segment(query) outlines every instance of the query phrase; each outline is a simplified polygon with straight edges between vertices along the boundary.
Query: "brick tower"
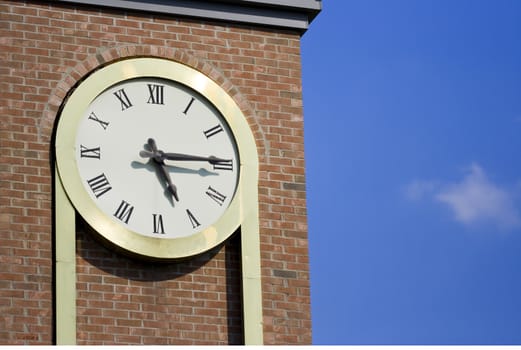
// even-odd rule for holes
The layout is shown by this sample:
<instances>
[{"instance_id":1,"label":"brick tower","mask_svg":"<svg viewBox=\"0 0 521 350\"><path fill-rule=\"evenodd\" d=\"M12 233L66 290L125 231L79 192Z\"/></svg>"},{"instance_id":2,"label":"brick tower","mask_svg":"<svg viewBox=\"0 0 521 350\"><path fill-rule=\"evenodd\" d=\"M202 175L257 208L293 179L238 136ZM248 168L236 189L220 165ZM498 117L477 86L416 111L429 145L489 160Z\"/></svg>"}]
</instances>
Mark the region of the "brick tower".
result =
<instances>
[{"instance_id":1,"label":"brick tower","mask_svg":"<svg viewBox=\"0 0 521 350\"><path fill-rule=\"evenodd\" d=\"M0 0L1 109L0 138L1 151L0 276L0 344L152 345L157 344L311 344L310 299L304 157L300 38L321 8L320 0L170 1L71 1L12 1ZM102 241L80 214L73 210L73 234L65 238L56 233L66 214L58 204L60 195L56 180L55 157L56 128L64 105L72 92L88 77L101 68L129 58L158 58L182 64L205 75L230 95L243 114L253 136L258 157L258 179L255 190L258 208L259 296L250 300L244 297L244 227L240 227L222 243L189 259L163 262L149 261L126 255ZM260 315L260 333L245 323L245 313L252 309Z\"/></svg>"}]
</instances>

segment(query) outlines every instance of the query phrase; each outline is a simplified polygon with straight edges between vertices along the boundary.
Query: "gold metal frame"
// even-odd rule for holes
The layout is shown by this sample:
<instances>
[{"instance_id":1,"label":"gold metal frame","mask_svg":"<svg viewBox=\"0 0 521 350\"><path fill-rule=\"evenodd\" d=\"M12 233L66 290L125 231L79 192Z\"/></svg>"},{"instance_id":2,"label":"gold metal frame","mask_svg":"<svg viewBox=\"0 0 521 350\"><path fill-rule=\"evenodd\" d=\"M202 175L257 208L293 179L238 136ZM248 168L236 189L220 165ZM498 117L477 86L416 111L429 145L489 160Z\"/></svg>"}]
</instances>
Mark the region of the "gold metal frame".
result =
<instances>
[{"instance_id":1,"label":"gold metal frame","mask_svg":"<svg viewBox=\"0 0 521 350\"><path fill-rule=\"evenodd\" d=\"M258 155L254 137L242 112L235 102L218 84L197 70L177 62L164 59L147 57L122 60L99 69L86 78L69 97L64 106L58 123L55 142L56 162L56 223L57 336L57 344L75 344L75 262L71 252L75 252L73 207L77 210L94 229L108 240L128 251L140 255L163 259L169 259L193 256L212 248L224 241L241 225L244 324L245 344L262 344L262 303L260 273L260 252L258 206ZM100 210L85 190L76 166L75 147L76 130L87 107L96 96L107 88L121 81L139 77L155 77L173 80L188 86L206 97L221 113L229 125L236 140L241 164L238 187L232 202L222 217L211 227L190 237L174 239L161 239L139 235L115 223ZM74 323L74 335L67 334Z\"/></svg>"},{"instance_id":2,"label":"gold metal frame","mask_svg":"<svg viewBox=\"0 0 521 350\"><path fill-rule=\"evenodd\" d=\"M244 181L252 177L252 164L257 158L256 148L248 125L242 112L234 101L219 85L203 74L185 65L163 59L151 58L134 58L113 63L95 72L83 81L70 96L62 111L57 130L56 143L56 157L59 175L71 202L84 219L100 234L109 241L131 253L153 258L166 259L184 258L204 252L223 242L239 227L242 220L242 212L240 208L243 197ZM239 174L239 182L237 191L229 206L223 215L215 224L200 232L187 237L166 239L141 235L126 228L113 220L100 210L95 201L90 197L82 183L75 157L76 147L75 143L76 131L83 116L90 103L103 91L121 81L140 77L154 77L172 80L188 86L204 96L216 107L228 123L236 139L241 163Z\"/></svg>"}]
</instances>

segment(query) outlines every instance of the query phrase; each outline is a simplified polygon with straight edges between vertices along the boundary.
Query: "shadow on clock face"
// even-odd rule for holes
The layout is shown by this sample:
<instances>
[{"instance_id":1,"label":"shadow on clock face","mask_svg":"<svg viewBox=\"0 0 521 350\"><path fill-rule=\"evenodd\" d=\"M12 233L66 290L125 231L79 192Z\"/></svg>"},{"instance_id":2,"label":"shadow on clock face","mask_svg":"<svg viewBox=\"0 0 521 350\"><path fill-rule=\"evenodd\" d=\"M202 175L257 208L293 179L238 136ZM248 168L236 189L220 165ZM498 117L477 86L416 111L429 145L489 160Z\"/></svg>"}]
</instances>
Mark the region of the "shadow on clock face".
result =
<instances>
[{"instance_id":1,"label":"shadow on clock face","mask_svg":"<svg viewBox=\"0 0 521 350\"><path fill-rule=\"evenodd\" d=\"M134 169L142 169L154 173L158 183L163 189L163 193L165 197L170 203L175 208L175 202L171 194L168 189L168 184L163 177L158 169L158 164L155 164L155 160L150 159L146 162L132 161L130 166ZM210 171L204 168L195 169L183 167L172 165L165 163L165 168L168 173L177 174L191 174L198 175L202 177L213 176L218 176L218 173Z\"/></svg>"},{"instance_id":2,"label":"shadow on clock face","mask_svg":"<svg viewBox=\"0 0 521 350\"><path fill-rule=\"evenodd\" d=\"M197 174L204 177L209 176L218 176L218 173L210 171L204 168L195 169L171 165L167 163L166 165L170 172L175 173L193 174ZM134 161L131 164L132 168L137 169L146 169L152 172L156 172L155 167L152 160L150 160L144 163L136 161ZM159 174L158 177L159 179Z\"/></svg>"}]
</instances>

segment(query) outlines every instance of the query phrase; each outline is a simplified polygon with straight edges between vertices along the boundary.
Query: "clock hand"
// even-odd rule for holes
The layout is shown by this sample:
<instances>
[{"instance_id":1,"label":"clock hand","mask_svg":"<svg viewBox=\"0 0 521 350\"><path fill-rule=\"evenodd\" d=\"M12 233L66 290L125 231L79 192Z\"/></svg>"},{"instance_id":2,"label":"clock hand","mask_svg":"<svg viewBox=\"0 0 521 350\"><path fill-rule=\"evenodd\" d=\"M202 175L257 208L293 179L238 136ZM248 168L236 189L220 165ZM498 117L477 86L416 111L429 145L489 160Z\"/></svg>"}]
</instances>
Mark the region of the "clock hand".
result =
<instances>
[{"instance_id":1,"label":"clock hand","mask_svg":"<svg viewBox=\"0 0 521 350\"><path fill-rule=\"evenodd\" d=\"M216 157L212 155L208 157L192 155L177 153L166 153L160 150L153 152L143 150L139 153L141 157L158 159L162 161L166 160L179 161L206 161L212 164L216 164L222 162L226 162L230 160Z\"/></svg>"},{"instance_id":2,"label":"clock hand","mask_svg":"<svg viewBox=\"0 0 521 350\"><path fill-rule=\"evenodd\" d=\"M153 138L149 138L147 141L148 146L152 149L152 152L146 151L144 150L140 151L140 156L145 157L152 158L155 164L159 169L161 175L166 182L168 191L173 197L176 201L180 201L179 200L176 187L173 183L171 179L170 175L166 168L166 166L164 162L163 153L162 151L158 150L156 142Z\"/></svg>"},{"instance_id":3,"label":"clock hand","mask_svg":"<svg viewBox=\"0 0 521 350\"><path fill-rule=\"evenodd\" d=\"M140 154L141 156L153 158L155 160L160 163L163 163L163 156L162 158L163 153L160 149L159 151L157 145L153 138L149 138L147 141L148 146L151 148L152 152L146 151L141 151ZM147 154L149 155L144 155Z\"/></svg>"},{"instance_id":4,"label":"clock hand","mask_svg":"<svg viewBox=\"0 0 521 350\"><path fill-rule=\"evenodd\" d=\"M211 164L217 164L217 163L229 161L229 160L216 157L212 155L208 157L192 155L176 153L163 153L162 156L163 159L175 161L206 161L210 163Z\"/></svg>"},{"instance_id":5,"label":"clock hand","mask_svg":"<svg viewBox=\"0 0 521 350\"><path fill-rule=\"evenodd\" d=\"M165 165L156 161L154 160L159 168L161 174L167 183L167 189L169 193L173 196L176 201L180 201L179 200L176 186L173 184L169 173L167 170Z\"/></svg>"},{"instance_id":6,"label":"clock hand","mask_svg":"<svg viewBox=\"0 0 521 350\"><path fill-rule=\"evenodd\" d=\"M156 153L158 150L157 145L154 139L153 138L149 138L147 141L147 143L150 147L152 150L152 152Z\"/></svg>"}]
</instances>

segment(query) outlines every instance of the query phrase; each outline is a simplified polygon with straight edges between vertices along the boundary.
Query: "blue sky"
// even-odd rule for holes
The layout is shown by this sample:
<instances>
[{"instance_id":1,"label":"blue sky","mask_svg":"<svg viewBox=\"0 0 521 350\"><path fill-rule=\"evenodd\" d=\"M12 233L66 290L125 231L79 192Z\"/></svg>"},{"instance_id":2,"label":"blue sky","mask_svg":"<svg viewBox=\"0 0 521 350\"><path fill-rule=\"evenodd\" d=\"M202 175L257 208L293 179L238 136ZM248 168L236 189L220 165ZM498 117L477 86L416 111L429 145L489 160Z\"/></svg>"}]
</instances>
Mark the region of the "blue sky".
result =
<instances>
[{"instance_id":1,"label":"blue sky","mask_svg":"<svg viewBox=\"0 0 521 350\"><path fill-rule=\"evenodd\" d=\"M521 108L521 0L323 0L323 10L302 38L303 81L312 299L313 344L521 344Z\"/></svg>"}]
</instances>

